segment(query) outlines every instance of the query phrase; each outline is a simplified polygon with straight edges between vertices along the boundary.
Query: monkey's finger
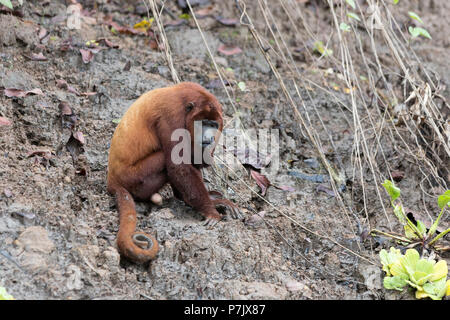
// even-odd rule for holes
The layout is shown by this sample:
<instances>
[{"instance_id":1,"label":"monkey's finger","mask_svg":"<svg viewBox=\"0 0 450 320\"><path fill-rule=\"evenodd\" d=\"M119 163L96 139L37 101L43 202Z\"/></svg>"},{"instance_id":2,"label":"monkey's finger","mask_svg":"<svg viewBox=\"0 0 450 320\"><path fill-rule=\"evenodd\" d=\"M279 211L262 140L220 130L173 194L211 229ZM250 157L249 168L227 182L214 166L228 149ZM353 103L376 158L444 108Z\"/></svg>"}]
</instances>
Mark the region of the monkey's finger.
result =
<instances>
[{"instance_id":1,"label":"monkey's finger","mask_svg":"<svg viewBox=\"0 0 450 320\"><path fill-rule=\"evenodd\" d=\"M242 219L243 217L241 213L239 208L237 206L233 205L226 205L225 207L228 214L234 219Z\"/></svg>"},{"instance_id":2,"label":"monkey's finger","mask_svg":"<svg viewBox=\"0 0 450 320\"><path fill-rule=\"evenodd\" d=\"M235 219L237 219L242 220L243 219L243 215L241 209L237 207L233 207L232 212L232 217Z\"/></svg>"},{"instance_id":3,"label":"monkey's finger","mask_svg":"<svg viewBox=\"0 0 450 320\"><path fill-rule=\"evenodd\" d=\"M209 217L211 218L206 218L204 222L203 220L203 226L206 226L211 228L215 226L219 221L218 219L214 218L213 218Z\"/></svg>"}]
</instances>

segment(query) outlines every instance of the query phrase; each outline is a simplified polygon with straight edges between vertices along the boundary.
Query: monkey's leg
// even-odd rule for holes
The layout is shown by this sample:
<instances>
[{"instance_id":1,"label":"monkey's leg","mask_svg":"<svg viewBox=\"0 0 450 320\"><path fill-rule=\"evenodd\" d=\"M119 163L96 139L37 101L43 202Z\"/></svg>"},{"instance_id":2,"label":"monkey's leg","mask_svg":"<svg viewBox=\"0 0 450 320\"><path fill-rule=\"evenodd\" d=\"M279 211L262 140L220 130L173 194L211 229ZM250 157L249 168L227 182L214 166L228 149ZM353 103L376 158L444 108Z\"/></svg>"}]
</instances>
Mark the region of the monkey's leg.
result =
<instances>
[{"instance_id":1,"label":"monkey's leg","mask_svg":"<svg viewBox=\"0 0 450 320\"><path fill-rule=\"evenodd\" d=\"M168 181L167 175L165 171L164 155L161 150L150 155L127 170L123 175L128 177L126 183L125 183L130 191L137 199L147 201L165 185Z\"/></svg>"}]
</instances>

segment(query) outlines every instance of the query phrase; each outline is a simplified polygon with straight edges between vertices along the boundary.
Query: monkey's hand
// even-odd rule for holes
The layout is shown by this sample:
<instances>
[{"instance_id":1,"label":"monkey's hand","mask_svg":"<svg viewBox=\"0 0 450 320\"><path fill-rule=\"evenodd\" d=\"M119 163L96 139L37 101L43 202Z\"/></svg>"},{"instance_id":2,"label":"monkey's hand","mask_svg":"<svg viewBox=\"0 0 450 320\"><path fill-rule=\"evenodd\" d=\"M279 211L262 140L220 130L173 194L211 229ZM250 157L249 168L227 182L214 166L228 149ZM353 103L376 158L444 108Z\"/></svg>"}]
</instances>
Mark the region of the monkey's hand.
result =
<instances>
[{"instance_id":1,"label":"monkey's hand","mask_svg":"<svg viewBox=\"0 0 450 320\"><path fill-rule=\"evenodd\" d=\"M237 219L241 220L243 219L243 215L239 207L235 204L229 200L225 199L211 199L215 207L224 208L226 213L232 217L233 219Z\"/></svg>"},{"instance_id":2,"label":"monkey's hand","mask_svg":"<svg viewBox=\"0 0 450 320\"><path fill-rule=\"evenodd\" d=\"M214 214L212 214L205 216L205 220L202 223L203 225L211 228L215 226L222 218L222 216L217 212Z\"/></svg>"}]
</instances>

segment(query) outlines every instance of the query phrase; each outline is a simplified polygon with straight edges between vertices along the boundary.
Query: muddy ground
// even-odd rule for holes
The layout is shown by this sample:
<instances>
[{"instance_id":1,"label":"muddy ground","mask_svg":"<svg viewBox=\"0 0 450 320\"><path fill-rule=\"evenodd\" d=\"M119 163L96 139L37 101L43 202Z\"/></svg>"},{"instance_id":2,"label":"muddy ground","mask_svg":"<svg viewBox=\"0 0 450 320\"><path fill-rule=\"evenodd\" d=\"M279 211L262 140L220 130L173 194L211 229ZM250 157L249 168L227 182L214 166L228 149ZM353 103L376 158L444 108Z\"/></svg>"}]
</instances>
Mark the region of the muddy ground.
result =
<instances>
[{"instance_id":1,"label":"muddy ground","mask_svg":"<svg viewBox=\"0 0 450 320\"><path fill-rule=\"evenodd\" d=\"M249 190L242 181L225 170L220 173L234 188L229 188L208 169L204 173L210 189L218 189L244 209L245 220L224 219L213 230L201 226L201 216L173 197L169 186L163 190L164 204L160 207L146 203L138 203L138 229L155 235L161 247L158 258L147 266L135 265L119 257L115 241L118 228L118 216L114 200L106 191L106 180L108 148L117 121L134 100L147 91L173 84L163 53L157 49L150 35L113 32L106 22L108 15L121 26L132 26L147 16L146 7L137 1L126 6L120 5L121 1L81 1L85 15L79 31L67 28L66 1L23 1L22 17L2 11L0 15L0 87L25 90L40 89L42 94L29 93L22 97L0 96L0 116L9 119L10 125L0 125L0 282L16 299L409 299L412 295L387 292L381 288L382 275L377 256L378 249L390 243L361 242L355 217L345 215L333 196L317 190L318 183L296 178L288 174L291 169L310 174L327 174L317 161L316 154L299 127L275 77L245 26L236 25L228 26L211 17L199 20L213 54L223 44L240 46L242 53L234 55L217 54L219 67L228 68L229 79L245 82L248 91L242 92L236 85L230 86L244 128L280 129L280 170L275 173L266 173L273 186L291 187L284 190L270 186L265 196L275 207L270 206ZM175 68L182 80L196 82L208 87L222 102L227 122L231 126L238 118L223 89L212 82L217 76L194 22L190 19L179 25L168 26L166 32L172 50ZM332 159L340 158L347 176L351 181L352 115L319 90L300 89L306 98L306 105L316 104L329 132L319 132L322 138L332 135L336 148L326 154ZM443 0L427 7L412 1L401 9L419 11L423 20L430 21L429 31L433 34L433 42L418 42L415 49L429 67L440 72L444 84L449 84L449 41L443 27L449 4ZM407 177L400 185L416 207L423 204L413 167L406 163L403 168ZM329 9L318 1L299 1L316 33ZM238 19L239 13L232 2L199 1L196 11L211 7L225 18ZM102 49L86 64L80 53L87 41L100 39ZM370 209L372 225L379 228L386 226L379 202ZM246 168L235 166L241 178L260 195L260 190ZM291 221L289 216L311 230L326 234L329 238L318 237ZM314 78L314 73L307 61L299 61L299 67ZM167 5L176 19L182 12L173 2ZM73 115L60 113L62 101L71 109ZM85 141L73 140L72 132L81 132ZM349 97L343 92L336 92L340 99L349 102ZM338 246L336 242L358 253L360 257ZM36 59L36 53L42 53L47 60ZM264 219L258 218L254 212L263 212ZM275 208L288 213L283 216ZM167 13L164 20L173 20Z\"/></svg>"}]
</instances>

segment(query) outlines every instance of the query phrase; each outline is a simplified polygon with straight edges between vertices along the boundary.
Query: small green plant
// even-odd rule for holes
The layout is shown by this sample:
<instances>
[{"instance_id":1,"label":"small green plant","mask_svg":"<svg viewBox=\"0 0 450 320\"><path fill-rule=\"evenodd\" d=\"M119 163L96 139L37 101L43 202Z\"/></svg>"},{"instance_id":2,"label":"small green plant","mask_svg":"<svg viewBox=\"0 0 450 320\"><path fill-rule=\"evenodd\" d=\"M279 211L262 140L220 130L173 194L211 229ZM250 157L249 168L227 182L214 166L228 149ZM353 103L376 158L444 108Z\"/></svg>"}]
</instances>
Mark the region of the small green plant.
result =
<instances>
[{"instance_id":1,"label":"small green plant","mask_svg":"<svg viewBox=\"0 0 450 320\"><path fill-rule=\"evenodd\" d=\"M356 9L356 6L354 0L346 0L347 4L348 4L354 9Z\"/></svg>"},{"instance_id":2,"label":"small green plant","mask_svg":"<svg viewBox=\"0 0 450 320\"><path fill-rule=\"evenodd\" d=\"M191 18L190 14L186 13L182 13L184 14L180 14L179 17L180 19L189 20Z\"/></svg>"},{"instance_id":3,"label":"small green plant","mask_svg":"<svg viewBox=\"0 0 450 320\"><path fill-rule=\"evenodd\" d=\"M429 39L432 39L430 33L429 35L428 31L423 28L419 27L414 27L410 26L408 29L412 37L413 38L417 38L415 37L421 36L425 37Z\"/></svg>"},{"instance_id":4,"label":"small green plant","mask_svg":"<svg viewBox=\"0 0 450 320\"><path fill-rule=\"evenodd\" d=\"M351 29L351 27L345 23L343 21L340 25L340 29L346 32L349 32Z\"/></svg>"},{"instance_id":5,"label":"small green plant","mask_svg":"<svg viewBox=\"0 0 450 320\"><path fill-rule=\"evenodd\" d=\"M0 288L0 300L14 300L13 296L7 293L5 288L1 287Z\"/></svg>"},{"instance_id":6,"label":"small green plant","mask_svg":"<svg viewBox=\"0 0 450 320\"><path fill-rule=\"evenodd\" d=\"M322 41L316 41L314 44L313 51L317 52L322 56L327 57L325 56L330 56L333 54L333 50L331 49L327 49L324 45Z\"/></svg>"},{"instance_id":7,"label":"small green plant","mask_svg":"<svg viewBox=\"0 0 450 320\"><path fill-rule=\"evenodd\" d=\"M423 222L417 219L415 224L409 219L404 210L402 205L398 200L401 192L399 188L395 186L393 182L389 180L384 180L386 181L382 184L391 198L391 204L395 215L399 221L403 225L405 237L389 233L380 231L374 228L371 233L379 233L390 237L413 246L420 244L424 247L432 246L437 250L445 250L449 248L442 248L435 245L436 241L446 235L450 230L449 228L435 236L437 228L446 207L450 206L450 190L448 190L443 194L439 196L437 200L438 206L441 210L437 218L429 229L427 229Z\"/></svg>"},{"instance_id":8,"label":"small green plant","mask_svg":"<svg viewBox=\"0 0 450 320\"><path fill-rule=\"evenodd\" d=\"M10 0L0 0L0 4L1 4L7 7L12 10L13 8L13 6Z\"/></svg>"},{"instance_id":9,"label":"small green plant","mask_svg":"<svg viewBox=\"0 0 450 320\"><path fill-rule=\"evenodd\" d=\"M245 82L241 82L243 81L239 82L237 83L239 84L237 84L240 90L243 92L247 91Z\"/></svg>"},{"instance_id":10,"label":"small green plant","mask_svg":"<svg viewBox=\"0 0 450 320\"><path fill-rule=\"evenodd\" d=\"M441 300L444 295L450 295L450 280L447 280L448 268L445 260L441 260L437 263L433 260L420 258L419 253L414 249L408 249L403 256L398 248L391 247L389 252L383 248L379 254L382 265L382 269L386 272L386 276L383 280L383 284L386 289L394 289L400 291L407 285L416 289L415 295L417 299L429 297L434 300Z\"/></svg>"},{"instance_id":11,"label":"small green plant","mask_svg":"<svg viewBox=\"0 0 450 320\"><path fill-rule=\"evenodd\" d=\"M357 21L361 21L361 20L358 15L352 12L348 12L347 15L349 18L357 20Z\"/></svg>"},{"instance_id":12,"label":"small green plant","mask_svg":"<svg viewBox=\"0 0 450 320\"><path fill-rule=\"evenodd\" d=\"M418 36L422 36L428 38L428 39L432 39L431 36L427 30L421 27L414 27L410 26L408 29L409 33L410 33L412 38L417 38ZM423 22L419 15L411 11L409 11L408 14L410 18L416 21L421 24L423 24Z\"/></svg>"}]
</instances>

